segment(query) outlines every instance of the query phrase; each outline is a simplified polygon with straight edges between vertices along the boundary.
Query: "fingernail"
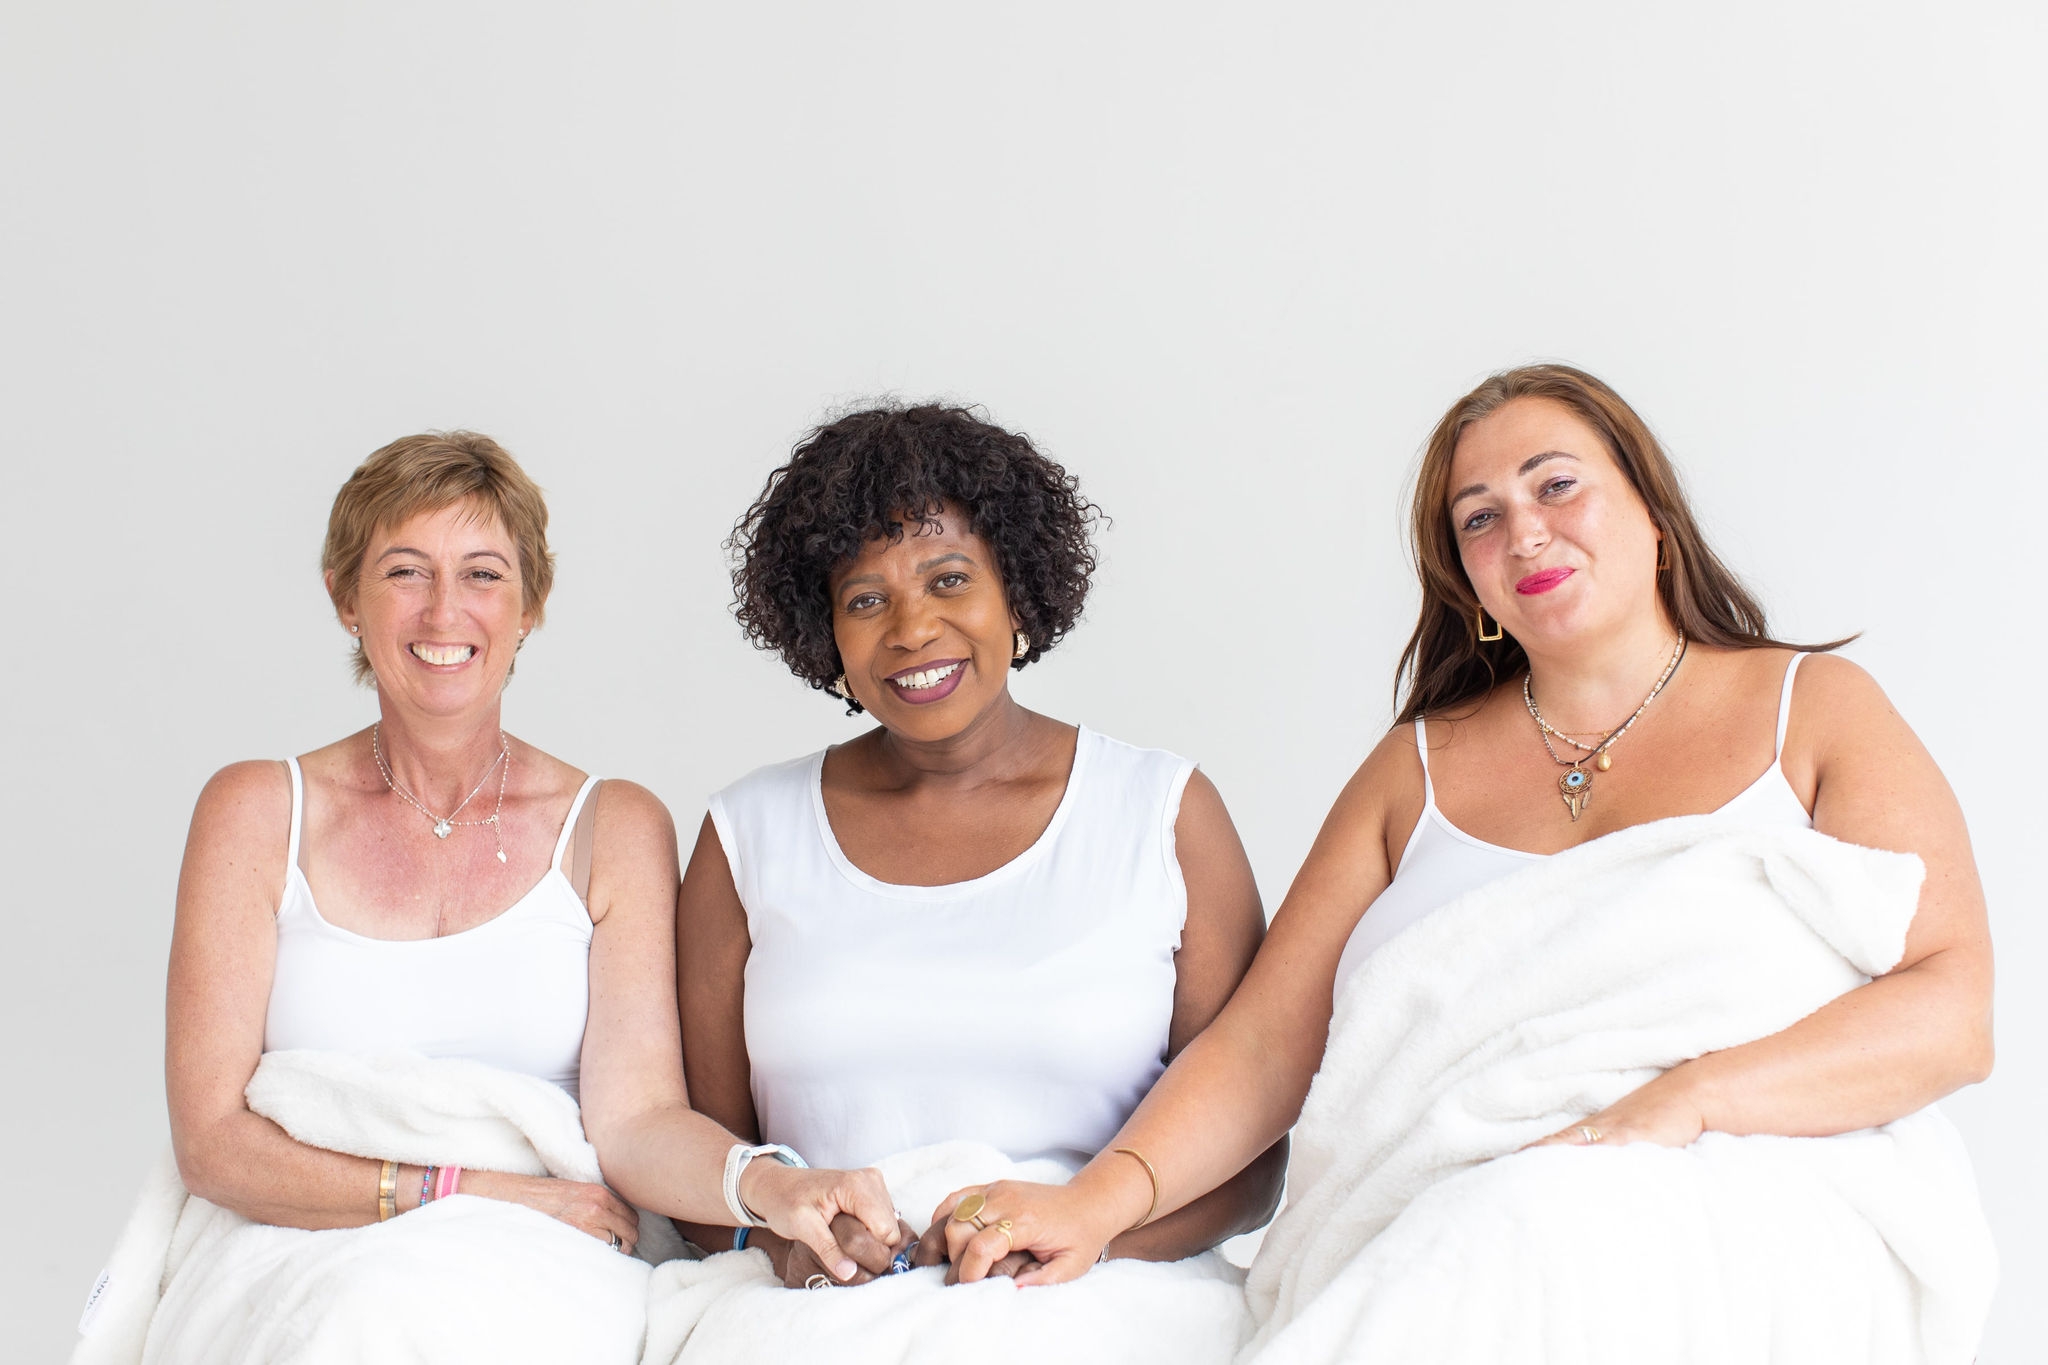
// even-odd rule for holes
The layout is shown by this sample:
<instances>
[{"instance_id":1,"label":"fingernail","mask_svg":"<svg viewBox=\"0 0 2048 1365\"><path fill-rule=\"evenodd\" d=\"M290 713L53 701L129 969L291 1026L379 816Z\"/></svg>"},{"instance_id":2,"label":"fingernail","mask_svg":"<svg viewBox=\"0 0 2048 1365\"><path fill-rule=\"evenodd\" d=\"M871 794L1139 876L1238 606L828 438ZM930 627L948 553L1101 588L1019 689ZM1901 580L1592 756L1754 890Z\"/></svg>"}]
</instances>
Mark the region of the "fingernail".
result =
<instances>
[{"instance_id":1,"label":"fingernail","mask_svg":"<svg viewBox=\"0 0 2048 1365\"><path fill-rule=\"evenodd\" d=\"M838 1264L835 1271L837 1278L843 1281L849 1279L856 1273L857 1267L850 1259Z\"/></svg>"}]
</instances>

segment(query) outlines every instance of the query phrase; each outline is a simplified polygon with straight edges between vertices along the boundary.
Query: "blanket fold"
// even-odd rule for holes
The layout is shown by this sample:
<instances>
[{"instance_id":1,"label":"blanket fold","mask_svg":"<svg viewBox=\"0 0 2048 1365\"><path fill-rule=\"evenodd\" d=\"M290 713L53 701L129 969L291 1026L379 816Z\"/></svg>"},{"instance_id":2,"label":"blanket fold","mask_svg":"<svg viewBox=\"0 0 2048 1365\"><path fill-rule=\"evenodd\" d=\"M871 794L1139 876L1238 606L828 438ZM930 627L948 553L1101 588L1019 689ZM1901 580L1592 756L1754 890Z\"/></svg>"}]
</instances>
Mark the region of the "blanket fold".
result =
<instances>
[{"instance_id":1,"label":"blanket fold","mask_svg":"<svg viewBox=\"0 0 2048 1365\"><path fill-rule=\"evenodd\" d=\"M640 1259L625 1257L577 1229L522 1206L467 1196L454 1196L383 1224L317 1232L257 1224L185 1192L168 1151L154 1167L83 1320L73 1365L441 1359L636 1361L643 1343L648 1263L681 1253L684 1245L665 1219L641 1216ZM598 1182L601 1174L573 1098L544 1081L467 1061L285 1050L264 1055L246 1091L250 1107L309 1145L364 1156Z\"/></svg>"},{"instance_id":2,"label":"blanket fold","mask_svg":"<svg viewBox=\"0 0 2048 1365\"><path fill-rule=\"evenodd\" d=\"M1288 1207L1269 1232L1247 1287L1258 1330L1241 1359L1260 1362L1676 1362L1968 1362L1986 1313L1997 1265L1960 1139L1933 1108L1875 1130L1820 1139L1707 1135L1690 1147L1520 1148L1612 1103L1675 1064L1778 1032L1899 961L1924 872L1917 858L1853 847L1811 831L1739 827L1713 817L1685 817L1623 830L1479 889L1404 930L1357 970L1337 1001L1327 1052L1295 1132Z\"/></svg>"}]
</instances>

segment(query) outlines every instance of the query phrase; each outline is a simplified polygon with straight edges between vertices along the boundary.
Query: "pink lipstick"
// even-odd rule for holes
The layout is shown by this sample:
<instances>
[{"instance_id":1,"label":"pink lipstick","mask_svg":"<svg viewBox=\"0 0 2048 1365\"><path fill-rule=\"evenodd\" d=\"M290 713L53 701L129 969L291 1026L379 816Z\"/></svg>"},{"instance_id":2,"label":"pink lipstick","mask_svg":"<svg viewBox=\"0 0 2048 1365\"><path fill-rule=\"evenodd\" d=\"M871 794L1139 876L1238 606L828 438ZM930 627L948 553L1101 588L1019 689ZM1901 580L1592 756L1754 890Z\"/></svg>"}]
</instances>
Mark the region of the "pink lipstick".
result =
<instances>
[{"instance_id":1,"label":"pink lipstick","mask_svg":"<svg viewBox=\"0 0 2048 1365\"><path fill-rule=\"evenodd\" d=\"M1557 567L1531 573L1518 580L1515 586L1516 592L1521 595L1537 595L1549 592L1560 585L1574 573L1574 569L1567 567Z\"/></svg>"},{"instance_id":2,"label":"pink lipstick","mask_svg":"<svg viewBox=\"0 0 2048 1365\"><path fill-rule=\"evenodd\" d=\"M950 695L965 678L966 659L940 660L906 669L886 676L894 697L915 705L935 703Z\"/></svg>"}]
</instances>

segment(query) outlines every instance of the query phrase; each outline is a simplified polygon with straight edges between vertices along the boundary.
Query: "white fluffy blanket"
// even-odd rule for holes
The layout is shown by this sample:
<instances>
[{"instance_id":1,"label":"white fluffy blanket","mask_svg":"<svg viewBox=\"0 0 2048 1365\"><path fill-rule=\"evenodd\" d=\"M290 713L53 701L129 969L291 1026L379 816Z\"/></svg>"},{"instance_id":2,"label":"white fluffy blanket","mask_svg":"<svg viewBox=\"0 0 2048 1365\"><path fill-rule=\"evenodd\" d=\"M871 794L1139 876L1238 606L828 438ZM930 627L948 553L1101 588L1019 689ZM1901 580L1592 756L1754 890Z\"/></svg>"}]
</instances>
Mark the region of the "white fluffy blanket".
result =
<instances>
[{"instance_id":1,"label":"white fluffy blanket","mask_svg":"<svg viewBox=\"0 0 2048 1365\"><path fill-rule=\"evenodd\" d=\"M1112 1260L1069 1285L1020 1289L1005 1278L946 1288L940 1268L923 1269L858 1286L808 1291L783 1289L762 1253L752 1250L660 1266L650 1284L647 1365L782 1365L795 1361L829 1361L833 1365L972 1362L976 1365L1125 1365L1129 1362L1227 1363L1250 1332L1240 1273L1214 1252L1169 1265ZM1064 1182L1071 1173L1051 1161L1020 1165L979 1144L946 1143L879 1162L901 1212L919 1226L940 1198L961 1185L1006 1178Z\"/></svg>"},{"instance_id":2,"label":"white fluffy blanket","mask_svg":"<svg viewBox=\"0 0 2048 1365\"><path fill-rule=\"evenodd\" d=\"M501 1201L460 1195L361 1229L310 1231L257 1224L185 1192L167 1152L149 1179L86 1314L73 1365L206 1362L515 1361L637 1362L642 1347L649 1266L549 1216ZM468 1167L596 1182L600 1173L574 1101L556 1086L475 1063L406 1056L363 1058L320 1052L278 1052L265 1055L246 1091L250 1107L302 1141L325 1149L415 1164L457 1162ZM641 1255L651 1262L683 1247L668 1222L642 1215Z\"/></svg>"},{"instance_id":3,"label":"white fluffy blanket","mask_svg":"<svg viewBox=\"0 0 2048 1365\"><path fill-rule=\"evenodd\" d=\"M1269 1365L1344 1361L1462 1363L1797 1362L1969 1362L1996 1279L1996 1263L1963 1147L1947 1121L1931 1108L1879 1129L1820 1139L1707 1135L1689 1147L1518 1148L1604 1107L1679 1062L1776 1032L1898 962L1924 871L1916 858L1851 847L1810 831L1741 829L1701 816L1663 821L1614 834L1481 889L1419 921L1365 962L1338 1000L1328 1050L1295 1134L1289 1207L1269 1233L1247 1286L1259 1329L1243 1358Z\"/></svg>"}]
</instances>

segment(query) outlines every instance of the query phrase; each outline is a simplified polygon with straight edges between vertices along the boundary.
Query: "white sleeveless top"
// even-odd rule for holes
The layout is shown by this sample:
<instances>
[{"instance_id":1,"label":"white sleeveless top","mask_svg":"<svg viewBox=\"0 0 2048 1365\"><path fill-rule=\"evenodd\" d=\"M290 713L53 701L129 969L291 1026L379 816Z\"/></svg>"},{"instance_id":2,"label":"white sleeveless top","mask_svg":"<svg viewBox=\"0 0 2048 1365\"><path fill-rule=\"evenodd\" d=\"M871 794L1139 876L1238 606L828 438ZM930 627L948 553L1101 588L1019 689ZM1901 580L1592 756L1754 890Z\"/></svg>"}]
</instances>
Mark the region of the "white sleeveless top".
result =
<instances>
[{"instance_id":1,"label":"white sleeveless top","mask_svg":"<svg viewBox=\"0 0 2048 1365\"><path fill-rule=\"evenodd\" d=\"M1064 795L1039 840L1010 863L970 881L938 886L897 885L872 878L847 860L831 829L822 794L823 752L758 770L710 798L710 813L748 919L752 947L745 973L744 1017L753 1095L763 1140L790 1144L816 1166L858 1167L903 1150L952 1139L983 1141L1019 1161L1046 1155L1078 1166L1110 1139L1163 1071L1186 902L1173 836L1181 797L1194 764L1169 753L1126 746L1083 728Z\"/></svg>"},{"instance_id":2,"label":"white sleeveless top","mask_svg":"<svg viewBox=\"0 0 2048 1365\"><path fill-rule=\"evenodd\" d=\"M391 940L367 937L331 924L320 915L299 861L304 789L299 765L289 758L292 804L285 891L276 918L276 961L266 1020L264 1050L315 1049L368 1052L403 1049L433 1057L465 1058L549 1080L576 1096L589 995L588 959L594 924L561 865L582 805L600 778L587 778L571 805L547 873L513 905L475 928L426 940Z\"/></svg>"},{"instance_id":3,"label":"white sleeveless top","mask_svg":"<svg viewBox=\"0 0 2048 1365\"><path fill-rule=\"evenodd\" d=\"M1413 723L1425 782L1425 806L1389 885L1370 906L1346 942L1336 973L1336 992L1370 954L1431 911L1549 855L1516 850L1478 839L1455 826L1438 810L1428 767L1428 740L1422 717ZM1796 672L1804 654L1795 654L1787 666L1782 686L1772 764L1758 779L1713 814L1744 822L1812 827L1811 816L1783 774L1781 761Z\"/></svg>"}]
</instances>

